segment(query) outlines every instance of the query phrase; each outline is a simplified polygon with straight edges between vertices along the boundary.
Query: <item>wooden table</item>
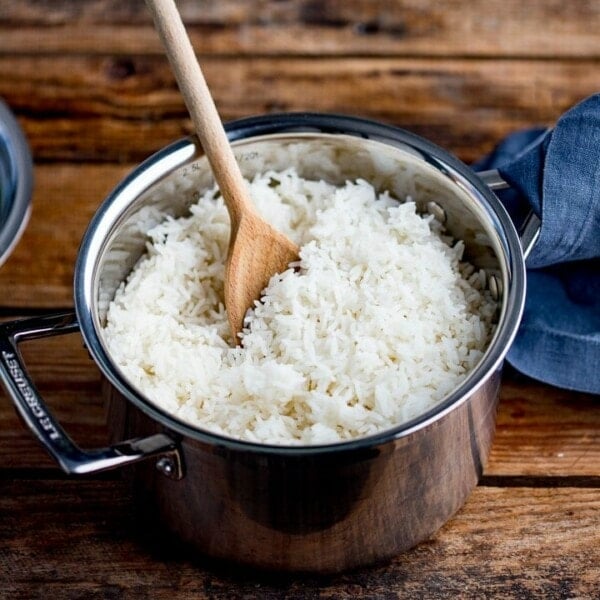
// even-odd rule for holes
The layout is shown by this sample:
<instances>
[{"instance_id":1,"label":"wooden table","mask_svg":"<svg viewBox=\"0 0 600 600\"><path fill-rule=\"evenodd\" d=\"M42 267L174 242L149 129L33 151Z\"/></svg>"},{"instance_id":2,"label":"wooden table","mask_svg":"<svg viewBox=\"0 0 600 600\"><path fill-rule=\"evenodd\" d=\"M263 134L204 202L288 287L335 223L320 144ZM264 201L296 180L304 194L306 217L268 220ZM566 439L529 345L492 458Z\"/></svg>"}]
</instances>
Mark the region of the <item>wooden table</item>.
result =
<instances>
[{"instance_id":1,"label":"wooden table","mask_svg":"<svg viewBox=\"0 0 600 600\"><path fill-rule=\"evenodd\" d=\"M181 547L136 527L130 492L116 473L90 478L68 478L59 471L20 423L2 390L0 400L0 596L4 598L445 598L502 596L512 598L600 598L600 404L597 397L554 389L509 371L505 374L495 444L483 478L463 509L430 540L386 565L329 578L259 575L191 559ZM510 0L398 1L224 0L220 2L183 0L179 2L224 120L268 111L309 110L356 114L402 125L457 153L465 162L477 158L509 131L533 124L550 124L567 108L600 88L600 3L592 1L557 2ZM105 195L136 163L170 141L190 132L190 122L141 0L58 0L50 2L0 0L0 94L12 107L29 138L35 160L36 181L32 219L20 244L0 272L0 318L7 319L71 307L73 266L82 232ZM107 437L97 371L76 335L30 343L23 348L35 380L69 432L84 447L104 445Z\"/></svg>"}]
</instances>

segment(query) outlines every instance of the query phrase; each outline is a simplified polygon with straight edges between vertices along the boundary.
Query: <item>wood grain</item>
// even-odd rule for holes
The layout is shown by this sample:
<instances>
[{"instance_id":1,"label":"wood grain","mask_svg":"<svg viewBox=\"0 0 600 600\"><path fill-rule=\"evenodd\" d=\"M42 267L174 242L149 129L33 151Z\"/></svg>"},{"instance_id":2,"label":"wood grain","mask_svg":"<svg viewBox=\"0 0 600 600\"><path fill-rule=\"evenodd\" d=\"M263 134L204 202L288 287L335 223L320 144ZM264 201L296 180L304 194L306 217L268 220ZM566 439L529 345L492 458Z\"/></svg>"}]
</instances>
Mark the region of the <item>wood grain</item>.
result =
<instances>
[{"instance_id":1,"label":"wood grain","mask_svg":"<svg viewBox=\"0 0 600 600\"><path fill-rule=\"evenodd\" d=\"M484 478L462 510L433 539L386 565L326 579L258 575L207 562L171 540L138 525L130 492L115 472L95 479L69 479L62 475L19 421L3 390L0 395L0 596L11 598L228 598L305 599L384 598L597 598L600 581L600 398L538 384L507 369L504 374L496 437ZM536 124L550 125L568 107L600 89L600 4L595 0L489 0L438 2L431 0L281 0L177 0L220 111L226 120L258 113L298 110L343 112L386 121L415 131L470 161L486 152L509 131ZM101 200L134 165L160 147L191 132L191 124L142 0L0 0L0 96L14 109L29 138L36 162L36 185L32 219L19 246L0 271L0 319L71 306L73 268L81 236ZM24 344L23 351L36 383L69 432L84 448L105 445L107 432L98 371L77 334Z\"/></svg>"},{"instance_id":2,"label":"wood grain","mask_svg":"<svg viewBox=\"0 0 600 600\"><path fill-rule=\"evenodd\" d=\"M194 47L203 54L238 55L246 54L332 56L342 54L380 56L400 55L407 56L572 57L600 57L597 31L600 27L600 9L594 0L578 0L569 3L543 0L494 0L484 1L454 0L450 3L440 3L433 0L358 0L340 1L291 0L276 2L229 0L218 2L199 2L195 0L180 0L179 6L191 34ZM132 0L90 0L82 1L56 0L52 2L0 0L0 53L13 54L22 52L30 54L87 53L99 54L162 53L143 2Z\"/></svg>"},{"instance_id":3,"label":"wood grain","mask_svg":"<svg viewBox=\"0 0 600 600\"><path fill-rule=\"evenodd\" d=\"M121 481L23 480L0 479L0 580L4 594L11 598L31 598L33 585L47 597L124 598L197 598L260 599L289 598L295 599L394 598L465 598L497 597L592 598L597 591L600 555L600 497L597 489L577 489L477 488L463 509L431 539L386 565L334 577L318 578L270 575L240 571L206 561L194 552L136 522L136 511L126 486Z\"/></svg>"},{"instance_id":4,"label":"wood grain","mask_svg":"<svg viewBox=\"0 0 600 600\"><path fill-rule=\"evenodd\" d=\"M72 306L73 300L73 274L79 244L92 216L104 198L132 166L106 165L65 165L38 165L35 169L35 182L32 213L28 226L17 247L0 271L0 308L5 310L12 307L47 308Z\"/></svg>"},{"instance_id":5,"label":"wood grain","mask_svg":"<svg viewBox=\"0 0 600 600\"><path fill-rule=\"evenodd\" d=\"M229 120L254 114L288 111L315 111L347 113L380 120L407 128L458 154L466 162L477 159L510 131L534 125L550 125L568 108L600 88L600 77L596 61L499 61L452 59L329 58L319 60L303 58L213 58L203 61L204 71L222 119ZM137 162L164 145L192 131L191 123L165 57L20 57L0 57L0 95L12 106L25 130L37 161Z\"/></svg>"},{"instance_id":6,"label":"wood grain","mask_svg":"<svg viewBox=\"0 0 600 600\"><path fill-rule=\"evenodd\" d=\"M600 396L576 393L541 384L508 370L504 377L495 439L486 475L519 475L552 476L583 475L600 476Z\"/></svg>"}]
</instances>

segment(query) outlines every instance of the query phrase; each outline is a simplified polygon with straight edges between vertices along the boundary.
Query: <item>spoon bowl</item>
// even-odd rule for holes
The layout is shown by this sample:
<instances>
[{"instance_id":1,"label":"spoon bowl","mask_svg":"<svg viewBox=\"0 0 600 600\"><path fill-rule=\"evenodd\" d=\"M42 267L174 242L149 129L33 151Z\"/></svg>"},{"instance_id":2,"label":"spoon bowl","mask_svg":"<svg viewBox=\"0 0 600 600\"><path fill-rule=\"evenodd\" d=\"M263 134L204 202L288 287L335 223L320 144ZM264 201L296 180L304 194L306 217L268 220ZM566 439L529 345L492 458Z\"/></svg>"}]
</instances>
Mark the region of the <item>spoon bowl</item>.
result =
<instances>
[{"instance_id":1,"label":"spoon bowl","mask_svg":"<svg viewBox=\"0 0 600 600\"><path fill-rule=\"evenodd\" d=\"M230 243L226 265L224 296L230 327L237 343L239 336L235 333L242 330L246 311L257 300L273 275L285 271L290 263L298 260L298 248L293 242L270 226L255 212L248 211L239 221L235 230L232 223Z\"/></svg>"}]
</instances>

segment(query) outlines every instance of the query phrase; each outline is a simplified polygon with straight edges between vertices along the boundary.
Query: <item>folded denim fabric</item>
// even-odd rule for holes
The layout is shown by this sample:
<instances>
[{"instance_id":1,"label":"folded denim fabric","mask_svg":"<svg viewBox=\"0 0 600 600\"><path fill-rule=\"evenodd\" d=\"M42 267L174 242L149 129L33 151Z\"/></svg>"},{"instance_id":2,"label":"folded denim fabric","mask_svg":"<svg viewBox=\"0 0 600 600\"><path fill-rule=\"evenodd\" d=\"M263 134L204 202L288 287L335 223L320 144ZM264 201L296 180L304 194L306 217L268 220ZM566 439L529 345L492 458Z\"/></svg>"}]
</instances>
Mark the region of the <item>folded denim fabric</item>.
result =
<instances>
[{"instance_id":1,"label":"folded denim fabric","mask_svg":"<svg viewBox=\"0 0 600 600\"><path fill-rule=\"evenodd\" d=\"M541 218L540 235L527 260L527 289L525 311L520 329L507 357L508 362L521 372L538 380L567 389L600 394L600 93L583 101L564 114L551 130L535 128L510 135L488 156L473 165L476 170L496 168L512 188L498 193L516 225L530 209Z\"/></svg>"}]
</instances>

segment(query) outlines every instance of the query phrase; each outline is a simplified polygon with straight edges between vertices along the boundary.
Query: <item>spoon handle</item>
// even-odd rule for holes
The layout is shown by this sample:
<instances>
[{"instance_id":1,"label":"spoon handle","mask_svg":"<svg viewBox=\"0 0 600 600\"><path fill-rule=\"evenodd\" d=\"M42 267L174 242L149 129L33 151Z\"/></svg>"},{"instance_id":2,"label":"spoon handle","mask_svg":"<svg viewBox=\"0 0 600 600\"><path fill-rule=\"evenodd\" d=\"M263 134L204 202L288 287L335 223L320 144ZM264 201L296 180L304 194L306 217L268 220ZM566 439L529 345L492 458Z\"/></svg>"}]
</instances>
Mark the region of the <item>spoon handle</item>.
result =
<instances>
[{"instance_id":1,"label":"spoon handle","mask_svg":"<svg viewBox=\"0 0 600 600\"><path fill-rule=\"evenodd\" d=\"M232 227L237 228L243 214L255 210L247 198L248 194L245 183L227 137L217 110L174 0L146 0L146 4L152 13L155 25L165 49L201 145L211 165L213 173L226 203L232 222Z\"/></svg>"}]
</instances>

